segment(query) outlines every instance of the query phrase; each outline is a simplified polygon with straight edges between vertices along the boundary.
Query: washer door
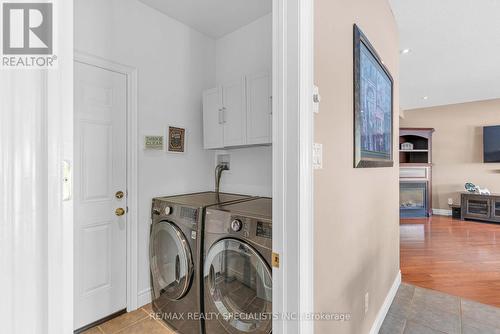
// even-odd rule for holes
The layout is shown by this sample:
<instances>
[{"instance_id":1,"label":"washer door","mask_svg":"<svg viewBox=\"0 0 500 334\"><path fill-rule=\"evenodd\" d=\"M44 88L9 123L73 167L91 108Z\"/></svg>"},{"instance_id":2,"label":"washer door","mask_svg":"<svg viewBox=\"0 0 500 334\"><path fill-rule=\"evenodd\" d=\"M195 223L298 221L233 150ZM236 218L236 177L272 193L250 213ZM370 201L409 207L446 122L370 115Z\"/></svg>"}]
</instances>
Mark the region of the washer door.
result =
<instances>
[{"instance_id":1,"label":"washer door","mask_svg":"<svg viewBox=\"0 0 500 334\"><path fill-rule=\"evenodd\" d=\"M179 300L187 293L193 276L194 268L192 254L187 239L180 229L173 223L167 221L163 221L154 225L151 233L150 246L150 263L152 275L155 298L164 295L171 300Z\"/></svg>"},{"instance_id":2,"label":"washer door","mask_svg":"<svg viewBox=\"0 0 500 334\"><path fill-rule=\"evenodd\" d=\"M235 239L223 239L212 246L208 253L204 267L205 297L206 312L215 312L220 315L217 319L229 333L270 333L272 328L272 275L269 267L263 258L253 247L246 243Z\"/></svg>"}]
</instances>

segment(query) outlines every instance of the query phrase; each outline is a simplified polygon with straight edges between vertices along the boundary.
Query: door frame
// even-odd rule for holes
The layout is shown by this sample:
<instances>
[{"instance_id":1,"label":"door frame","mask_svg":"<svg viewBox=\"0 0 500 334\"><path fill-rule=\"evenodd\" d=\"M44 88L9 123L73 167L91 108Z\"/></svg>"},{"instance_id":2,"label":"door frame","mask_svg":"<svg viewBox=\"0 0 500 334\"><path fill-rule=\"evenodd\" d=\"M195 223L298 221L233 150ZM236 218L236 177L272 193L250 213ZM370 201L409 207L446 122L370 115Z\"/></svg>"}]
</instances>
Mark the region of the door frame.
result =
<instances>
[{"instance_id":1,"label":"door frame","mask_svg":"<svg viewBox=\"0 0 500 334\"><path fill-rule=\"evenodd\" d=\"M127 146L126 150L127 154L127 187L126 191L127 197L127 204L126 245L127 249L126 254L126 291L127 311L129 312L137 309L138 305L138 265L137 261L138 244L137 240L138 236L138 189L137 185L138 173L138 160L137 156L138 152L137 121L137 69L133 67L125 65L80 51L74 50L74 61L125 75L127 83L127 110L126 114L127 122Z\"/></svg>"},{"instance_id":2,"label":"door frame","mask_svg":"<svg viewBox=\"0 0 500 334\"><path fill-rule=\"evenodd\" d=\"M280 255L280 268L273 268L273 286L282 288L273 290L273 313L281 315L273 320L273 333L288 334L305 334L314 333L314 322L300 317L314 313L314 256L313 173L312 158L314 131L313 114L314 41L314 0L273 0L273 230L273 251ZM283 317L297 317L290 321Z\"/></svg>"},{"instance_id":3,"label":"door frame","mask_svg":"<svg viewBox=\"0 0 500 334\"><path fill-rule=\"evenodd\" d=\"M273 284L281 289L273 289L273 311L282 313L290 311L313 312L314 275L313 238L313 188L311 160L313 131L312 121L313 33L313 0L273 0L273 133L273 184L274 208L273 249L282 255L280 268L273 270ZM93 64L97 63L104 68L110 66L130 77L130 123L137 118L137 71L132 68L78 52L73 55L73 0L61 1L61 22L66 28L61 38L60 69L49 73L48 88L48 98L49 110L47 122L50 129L47 134L49 150L48 160L50 189L57 189L56 194L47 192L49 197L52 227L47 231L50 242L48 275L53 283L49 288L50 302L49 326L53 334L66 333L73 330L73 291L72 287L73 267L73 215L72 200L63 202L61 192L63 181L60 167L63 159L72 161L73 147L72 129L73 101L73 59ZM137 190L137 149L131 154L129 190L129 216L131 233L137 234L137 197L133 189ZM288 321L274 320L273 333L314 333L313 321ZM137 307L137 275L129 273L127 302L129 311ZM137 271L137 239L127 237L131 244L127 270ZM129 148L137 148L137 129L129 126ZM62 260L56 257L61 254L65 255ZM290 251L294 254L283 253Z\"/></svg>"}]
</instances>

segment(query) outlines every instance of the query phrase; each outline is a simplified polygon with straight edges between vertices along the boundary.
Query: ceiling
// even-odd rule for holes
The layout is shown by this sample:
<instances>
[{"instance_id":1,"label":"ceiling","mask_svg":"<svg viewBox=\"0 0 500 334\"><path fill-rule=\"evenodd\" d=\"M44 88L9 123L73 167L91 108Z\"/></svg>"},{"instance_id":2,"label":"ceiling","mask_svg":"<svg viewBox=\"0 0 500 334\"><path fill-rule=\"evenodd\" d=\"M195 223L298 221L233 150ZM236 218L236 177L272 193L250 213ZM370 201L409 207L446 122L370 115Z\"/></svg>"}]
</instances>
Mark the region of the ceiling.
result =
<instances>
[{"instance_id":1,"label":"ceiling","mask_svg":"<svg viewBox=\"0 0 500 334\"><path fill-rule=\"evenodd\" d=\"M400 55L400 103L403 110L497 98L500 98L500 0L389 0L399 26L400 42L400 49L410 49L409 53Z\"/></svg>"},{"instance_id":2,"label":"ceiling","mask_svg":"<svg viewBox=\"0 0 500 334\"><path fill-rule=\"evenodd\" d=\"M213 38L218 38L236 30L241 27L250 23L272 11L272 0L138 0L145 4Z\"/></svg>"}]
</instances>

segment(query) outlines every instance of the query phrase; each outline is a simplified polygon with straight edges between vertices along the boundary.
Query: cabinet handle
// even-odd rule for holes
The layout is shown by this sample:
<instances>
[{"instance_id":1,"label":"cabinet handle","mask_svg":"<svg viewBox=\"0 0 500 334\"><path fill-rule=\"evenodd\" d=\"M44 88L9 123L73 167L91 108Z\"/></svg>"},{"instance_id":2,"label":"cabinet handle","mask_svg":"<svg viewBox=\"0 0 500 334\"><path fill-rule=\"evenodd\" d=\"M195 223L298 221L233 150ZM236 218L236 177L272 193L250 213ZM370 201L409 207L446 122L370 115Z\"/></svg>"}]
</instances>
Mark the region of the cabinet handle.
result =
<instances>
[{"instance_id":1,"label":"cabinet handle","mask_svg":"<svg viewBox=\"0 0 500 334\"><path fill-rule=\"evenodd\" d=\"M222 109L222 122L225 124L227 122L226 117L226 109L224 106Z\"/></svg>"}]
</instances>

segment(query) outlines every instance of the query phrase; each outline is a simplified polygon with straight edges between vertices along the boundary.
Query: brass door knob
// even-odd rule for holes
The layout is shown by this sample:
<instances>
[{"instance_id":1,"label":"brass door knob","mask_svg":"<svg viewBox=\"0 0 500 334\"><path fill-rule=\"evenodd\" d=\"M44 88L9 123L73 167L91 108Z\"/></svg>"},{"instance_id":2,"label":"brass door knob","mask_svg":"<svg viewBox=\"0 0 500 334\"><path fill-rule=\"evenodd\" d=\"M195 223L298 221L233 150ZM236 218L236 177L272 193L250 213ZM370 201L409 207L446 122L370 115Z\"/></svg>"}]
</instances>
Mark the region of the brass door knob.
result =
<instances>
[{"instance_id":1,"label":"brass door knob","mask_svg":"<svg viewBox=\"0 0 500 334\"><path fill-rule=\"evenodd\" d=\"M115 211L116 216L123 216L125 214L125 210L122 208L117 208Z\"/></svg>"},{"instance_id":2,"label":"brass door knob","mask_svg":"<svg viewBox=\"0 0 500 334\"><path fill-rule=\"evenodd\" d=\"M122 191L118 191L117 193L116 191L115 197L118 199L122 199L124 196L124 192Z\"/></svg>"}]
</instances>

